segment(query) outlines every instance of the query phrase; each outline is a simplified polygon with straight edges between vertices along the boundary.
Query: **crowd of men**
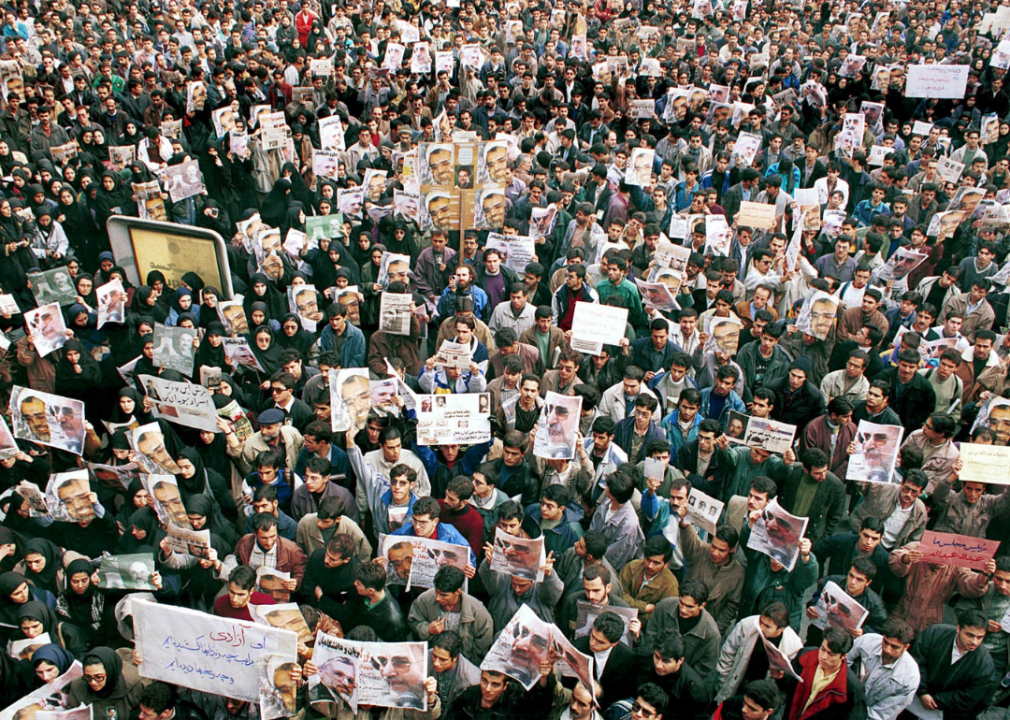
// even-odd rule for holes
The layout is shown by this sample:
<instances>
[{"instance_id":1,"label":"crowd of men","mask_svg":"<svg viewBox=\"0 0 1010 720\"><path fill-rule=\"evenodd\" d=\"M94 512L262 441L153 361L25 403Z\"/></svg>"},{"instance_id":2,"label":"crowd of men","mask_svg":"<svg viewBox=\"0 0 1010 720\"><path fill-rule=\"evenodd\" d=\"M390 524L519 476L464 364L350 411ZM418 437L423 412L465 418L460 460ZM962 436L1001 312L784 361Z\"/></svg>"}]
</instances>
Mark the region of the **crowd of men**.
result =
<instances>
[{"instance_id":1,"label":"crowd of men","mask_svg":"<svg viewBox=\"0 0 1010 720\"><path fill-rule=\"evenodd\" d=\"M60 704L109 720L262 720L259 704L140 677L128 591L98 586L102 555L153 553L152 599L233 620L257 620L250 607L295 601L307 627L361 642L427 642L426 710L314 702L311 640L286 675L285 717L391 720L492 720L520 715L546 720L970 718L1005 712L1010 696L1010 497L1000 484L960 480L966 444L1009 445L1010 433L1007 236L1010 171L1008 8L968 2L527 1L163 1L50 0L7 4L0 34L0 326L4 331L3 387L48 393L12 403L0 459L0 638L11 641L0 663L0 708L82 664ZM563 677L553 652L541 656L534 683L482 665L505 627L524 605L594 661L591 679ZM416 427L425 397L479 394L490 434L475 445L421 443ZM379 551L384 535L424 537L468 549L466 568L440 567L429 590L394 582L407 560ZM158 393L138 375L210 386L221 416L213 433L157 408ZM864 482L847 480L849 459L865 445L859 422L904 428L897 463ZM749 543L771 503L808 522L791 569ZM570 455L540 457L534 450L548 392L581 399ZM926 531L1000 543L993 558L974 566L941 563L919 543ZM490 569L498 534L543 542L542 580ZM155 242L155 259L109 241L109 218L171 221L180 234ZM50 517L15 486L50 487L53 474L88 469L67 517ZM594 347L575 320L580 302L628 311L621 341ZM794 446L778 454L736 438L741 415L796 427ZM861 625L816 622L829 581L868 611ZM166 367L158 327L192 328L193 373ZM329 386L346 369L401 388L389 406L367 409L370 387ZM138 464L175 476L175 484L103 483L98 471ZM176 551L166 531L174 524L210 531L210 550ZM723 505L713 529L695 525L693 490ZM118 280L126 298L119 314L100 311L100 288ZM192 252L195 230L216 232L228 245L221 254ZM807 297L831 295L838 311L799 322ZM48 293L71 286L58 336L40 281ZM949 70L928 93L909 79L911 67ZM385 309L388 296L410 295L404 334ZM462 368L437 354L445 341L471 351ZM14 641L49 636L31 657L11 654ZM726 318L740 329L730 343L710 331ZM598 613L589 626L578 626L585 602ZM159 429L136 440L130 429L153 422ZM714 243L712 229L726 227L731 241ZM484 149L503 140L505 160ZM510 247L533 251L520 265ZM438 152L457 160L447 175Z\"/></svg>"}]
</instances>

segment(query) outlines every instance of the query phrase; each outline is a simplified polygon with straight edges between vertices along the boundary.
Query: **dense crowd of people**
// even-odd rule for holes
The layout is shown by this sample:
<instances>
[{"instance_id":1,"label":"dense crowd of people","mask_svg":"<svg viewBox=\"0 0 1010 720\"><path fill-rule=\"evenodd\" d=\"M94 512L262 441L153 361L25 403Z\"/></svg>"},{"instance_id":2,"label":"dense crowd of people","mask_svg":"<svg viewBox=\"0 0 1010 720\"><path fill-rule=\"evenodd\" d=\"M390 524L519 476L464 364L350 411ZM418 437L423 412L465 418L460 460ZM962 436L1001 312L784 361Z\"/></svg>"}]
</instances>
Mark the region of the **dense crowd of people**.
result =
<instances>
[{"instance_id":1,"label":"dense crowd of people","mask_svg":"<svg viewBox=\"0 0 1010 720\"><path fill-rule=\"evenodd\" d=\"M361 642L427 642L427 710L311 702L312 648L300 643L286 716L386 720L488 720L517 716L555 720L976 718L1010 703L1010 495L998 484L960 480L966 444L1007 445L1010 435L1007 233L1010 172L1005 5L962 2L657 2L646 0L288 2L51 0L8 4L0 30L0 275L3 384L84 403L82 446L53 446L27 400L15 409L33 431L0 453L0 636L8 646L48 634L31 656L0 656L0 708L81 665L63 707L90 706L95 720L261 720L257 703L141 678L128 592L99 585L102 556L153 553L153 600L234 620L255 620L250 607L295 601L307 626ZM563 678L547 655L529 691L518 678L482 666L497 636L524 605L594 660L592 679ZM117 216L216 232L227 244L221 275L166 241L163 268L138 273L137 258L110 244L107 222ZM485 393L491 436L476 445L420 444L410 397ZM467 568L441 567L430 589L389 584L380 535L427 537L469 549ZM357 368L410 389L345 432L333 431L332 372ZM221 415L214 433L160 413L141 375L210 386ZM29 483L45 493L52 475L82 469L92 473L81 520L46 517L17 486ZM548 393L582 399L569 456L539 457L533 450ZM94 468L129 466L143 455L172 470L181 498L162 516L141 478L119 488L99 480ZM897 462L863 482L847 480L850 459L866 444L859 422L904 428ZM749 542L771 503L807 522L791 568ZM495 534L544 540L542 581L491 570ZM994 557L972 566L939 563L920 543L926 531L1000 543ZM38 280L73 285L58 349L24 318L44 304ZM627 310L624 338L593 348L575 322L579 302ZM193 374L166 368L153 341L159 327L193 328ZM730 426L748 416L796 427L792 448L773 454ZM811 623L829 581L868 611L862 624ZM911 92L910 67L946 67L965 92ZM210 553L176 553L165 530L175 521L211 533ZM383 296L410 295L407 335L385 322ZM126 312L99 315L99 289L118 280ZM695 496L723 504L714 529L695 526ZM443 362L436 353L445 341L471 350L465 367ZM153 423L163 444L139 447L129 428ZM443 174L434 144L455 146L456 170ZM713 325L731 317L739 340L714 342ZM225 347L228 338L245 338L252 357L240 363ZM578 631L579 602L597 606L598 618ZM813 295L832 297L832 313L809 316ZM288 573L273 589L260 586L257 569ZM663 277L674 304L641 289ZM505 160L481 153L490 141L506 141ZM220 308L239 295L244 326ZM526 244L534 254L520 265L505 248ZM73 408L49 421L73 428Z\"/></svg>"}]
</instances>

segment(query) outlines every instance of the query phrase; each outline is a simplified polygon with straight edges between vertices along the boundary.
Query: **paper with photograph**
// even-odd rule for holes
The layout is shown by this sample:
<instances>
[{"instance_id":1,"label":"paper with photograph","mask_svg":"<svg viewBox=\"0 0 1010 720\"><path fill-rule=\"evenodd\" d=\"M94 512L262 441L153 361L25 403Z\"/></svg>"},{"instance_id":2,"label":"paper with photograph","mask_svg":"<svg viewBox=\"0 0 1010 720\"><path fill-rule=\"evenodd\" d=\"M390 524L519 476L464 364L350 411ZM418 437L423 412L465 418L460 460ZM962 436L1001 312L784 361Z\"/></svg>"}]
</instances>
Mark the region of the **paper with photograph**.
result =
<instances>
[{"instance_id":1,"label":"paper with photograph","mask_svg":"<svg viewBox=\"0 0 1010 720\"><path fill-rule=\"evenodd\" d=\"M417 395L418 399L416 435L418 444L431 446L449 444L469 445L491 441L490 410L490 397L488 393L468 394Z\"/></svg>"},{"instance_id":2,"label":"paper with photograph","mask_svg":"<svg viewBox=\"0 0 1010 720\"><path fill-rule=\"evenodd\" d=\"M829 627L839 627L849 631L860 628L868 615L868 610L849 595L835 581L828 581L820 593L815 609L819 617L811 620L811 624L822 629Z\"/></svg>"},{"instance_id":3,"label":"paper with photograph","mask_svg":"<svg viewBox=\"0 0 1010 720\"><path fill-rule=\"evenodd\" d=\"M23 440L64 450L77 455L82 455L86 435L84 403L80 400L62 397L13 385L9 404L14 437L19 440Z\"/></svg>"},{"instance_id":4,"label":"paper with photograph","mask_svg":"<svg viewBox=\"0 0 1010 720\"><path fill-rule=\"evenodd\" d=\"M365 427L371 405L370 384L368 370L359 368L330 370L329 379L329 386L331 409L331 424L333 432L347 432L353 428L356 432Z\"/></svg>"},{"instance_id":5,"label":"paper with photograph","mask_svg":"<svg viewBox=\"0 0 1010 720\"><path fill-rule=\"evenodd\" d=\"M753 525L747 547L769 556L791 572L799 555L798 543L803 538L810 518L793 516L787 512L773 499L765 508L758 519Z\"/></svg>"},{"instance_id":6,"label":"paper with photograph","mask_svg":"<svg viewBox=\"0 0 1010 720\"><path fill-rule=\"evenodd\" d=\"M387 577L387 585L405 585L408 590L413 587L428 588L434 587L434 576L442 566L453 566L464 572L471 563L471 548L426 538L411 536L389 535L382 534L380 538L380 557L385 558Z\"/></svg>"},{"instance_id":7,"label":"paper with photograph","mask_svg":"<svg viewBox=\"0 0 1010 720\"><path fill-rule=\"evenodd\" d=\"M51 475L46 491L46 502L54 519L61 522L88 523L95 519L96 513L92 499L89 474L86 468L62 473L58 473Z\"/></svg>"},{"instance_id":8,"label":"paper with photograph","mask_svg":"<svg viewBox=\"0 0 1010 720\"><path fill-rule=\"evenodd\" d=\"M577 436L581 414L582 397L567 396L548 390L543 404L537 426L534 443L534 456L549 459L574 459L576 452Z\"/></svg>"},{"instance_id":9,"label":"paper with photograph","mask_svg":"<svg viewBox=\"0 0 1010 720\"><path fill-rule=\"evenodd\" d=\"M155 559L153 553L145 553L113 555L103 552L98 570L98 589L109 590L155 591L158 589L150 578L156 572Z\"/></svg>"},{"instance_id":10,"label":"paper with photograph","mask_svg":"<svg viewBox=\"0 0 1010 720\"><path fill-rule=\"evenodd\" d=\"M536 582L542 582L544 578L543 566L546 562L546 554L543 537L528 539L507 534L500 527L496 529L493 545L493 552L490 569L494 571L525 580L532 580Z\"/></svg>"},{"instance_id":11,"label":"paper with photograph","mask_svg":"<svg viewBox=\"0 0 1010 720\"><path fill-rule=\"evenodd\" d=\"M67 340L67 329L60 306L55 302L35 309L29 310L24 313L27 333L30 337L36 351L40 357L45 357L55 350L63 347Z\"/></svg>"},{"instance_id":12,"label":"paper with photograph","mask_svg":"<svg viewBox=\"0 0 1010 720\"><path fill-rule=\"evenodd\" d=\"M864 481L886 483L893 482L893 472L900 448L904 430L902 426L876 424L860 419L855 440L856 452L850 455L845 480Z\"/></svg>"}]
</instances>

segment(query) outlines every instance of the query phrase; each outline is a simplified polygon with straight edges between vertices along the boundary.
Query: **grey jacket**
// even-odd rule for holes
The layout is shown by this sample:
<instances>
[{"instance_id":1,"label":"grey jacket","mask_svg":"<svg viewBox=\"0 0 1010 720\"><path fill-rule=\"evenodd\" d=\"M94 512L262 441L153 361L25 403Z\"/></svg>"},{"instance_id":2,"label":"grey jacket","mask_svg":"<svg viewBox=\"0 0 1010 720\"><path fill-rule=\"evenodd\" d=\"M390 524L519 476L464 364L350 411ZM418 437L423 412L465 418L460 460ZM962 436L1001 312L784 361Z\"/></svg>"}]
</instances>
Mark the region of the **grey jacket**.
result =
<instances>
[{"instance_id":1,"label":"grey jacket","mask_svg":"<svg viewBox=\"0 0 1010 720\"><path fill-rule=\"evenodd\" d=\"M852 531L858 533L864 519L871 516L886 520L898 505L900 486L895 484L872 483L862 502L850 515L849 524ZM910 515L898 536L892 549L902 547L921 538L925 529L927 518L926 508L921 499L916 499Z\"/></svg>"},{"instance_id":2,"label":"grey jacket","mask_svg":"<svg viewBox=\"0 0 1010 720\"><path fill-rule=\"evenodd\" d=\"M527 605L546 623L554 624L554 609L560 600L564 587L556 571L545 576L543 582L535 582L526 596L518 597L512 589L510 576L490 569L489 563L482 562L478 571L485 588L489 592L491 599L488 610L494 622L495 634L499 633L523 604Z\"/></svg>"},{"instance_id":3,"label":"grey jacket","mask_svg":"<svg viewBox=\"0 0 1010 720\"><path fill-rule=\"evenodd\" d=\"M481 602L464 592L461 597L459 625L455 630L463 641L462 655L475 664L479 665L491 646L494 630L490 614ZM446 615L435 599L436 589L429 589L422 593L411 605L407 620L419 640L426 642L431 638L428 624Z\"/></svg>"},{"instance_id":4,"label":"grey jacket","mask_svg":"<svg viewBox=\"0 0 1010 720\"><path fill-rule=\"evenodd\" d=\"M715 670L720 653L721 635L715 621L706 609L702 609L700 622L687 633L683 635L686 661L701 675L706 678ZM645 631L645 646L653 648L657 637L668 631L679 632L679 598L667 598L657 604Z\"/></svg>"}]
</instances>

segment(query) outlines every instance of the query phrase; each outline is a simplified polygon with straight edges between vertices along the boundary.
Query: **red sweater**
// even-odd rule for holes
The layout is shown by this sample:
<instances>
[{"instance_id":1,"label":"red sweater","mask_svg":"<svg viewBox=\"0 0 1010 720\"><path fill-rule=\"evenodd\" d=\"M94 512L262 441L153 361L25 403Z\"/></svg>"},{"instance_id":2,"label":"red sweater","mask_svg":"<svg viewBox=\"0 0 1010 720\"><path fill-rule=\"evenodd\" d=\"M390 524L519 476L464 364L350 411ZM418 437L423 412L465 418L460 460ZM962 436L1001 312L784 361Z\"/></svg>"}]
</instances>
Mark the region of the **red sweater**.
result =
<instances>
[{"instance_id":1,"label":"red sweater","mask_svg":"<svg viewBox=\"0 0 1010 720\"><path fill-rule=\"evenodd\" d=\"M223 618L242 620L252 622L254 621L249 610L249 605L272 605L277 604L270 595L256 591L251 594L250 603L240 609L233 608L227 594L217 599L214 604L214 614Z\"/></svg>"},{"instance_id":2,"label":"red sweater","mask_svg":"<svg viewBox=\"0 0 1010 720\"><path fill-rule=\"evenodd\" d=\"M464 513L455 512L446 507L444 499L439 499L439 503L442 508L440 516L440 522L447 523L456 529L469 543L476 557L480 558L483 551L484 524L482 516L474 507L468 504Z\"/></svg>"}]
</instances>

